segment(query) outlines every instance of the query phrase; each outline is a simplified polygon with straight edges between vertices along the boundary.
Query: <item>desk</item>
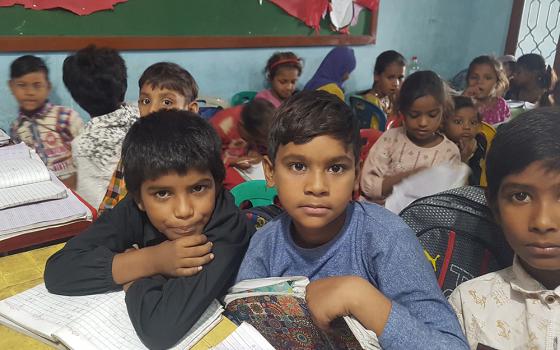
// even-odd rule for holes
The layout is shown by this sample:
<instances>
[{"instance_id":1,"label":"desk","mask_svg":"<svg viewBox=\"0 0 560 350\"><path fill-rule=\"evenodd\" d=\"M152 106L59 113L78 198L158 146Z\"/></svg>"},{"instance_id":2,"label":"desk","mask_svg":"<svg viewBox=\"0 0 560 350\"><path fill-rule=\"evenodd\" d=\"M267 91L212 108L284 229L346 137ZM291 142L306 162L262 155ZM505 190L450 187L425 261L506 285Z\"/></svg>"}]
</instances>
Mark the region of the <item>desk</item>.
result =
<instances>
[{"instance_id":1,"label":"desk","mask_svg":"<svg viewBox=\"0 0 560 350\"><path fill-rule=\"evenodd\" d=\"M0 258L0 300L4 299L33 287L43 282L43 274L46 261L53 254L64 246L64 244L58 244L56 245L37 249ZM0 349L7 350L15 349L20 350L32 349L35 350L47 350L53 348L41 342L10 329L4 326L0 325ZM225 318L191 349L196 350L203 350L216 345L234 331L236 327L232 322Z\"/></svg>"}]
</instances>

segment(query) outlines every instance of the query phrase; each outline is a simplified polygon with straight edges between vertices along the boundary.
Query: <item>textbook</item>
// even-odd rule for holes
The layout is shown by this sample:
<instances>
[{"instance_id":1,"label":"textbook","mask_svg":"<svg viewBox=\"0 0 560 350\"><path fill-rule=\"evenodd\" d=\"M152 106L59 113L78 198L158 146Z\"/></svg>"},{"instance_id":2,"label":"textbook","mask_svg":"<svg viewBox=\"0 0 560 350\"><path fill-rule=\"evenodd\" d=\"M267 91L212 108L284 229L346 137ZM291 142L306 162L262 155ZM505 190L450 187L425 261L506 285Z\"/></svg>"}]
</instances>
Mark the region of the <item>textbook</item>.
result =
<instances>
[{"instance_id":1,"label":"textbook","mask_svg":"<svg viewBox=\"0 0 560 350\"><path fill-rule=\"evenodd\" d=\"M301 349L364 349L371 350L380 349L376 334L362 326L355 318L346 316L338 319L331 323L332 332L324 332L314 325L305 301L305 289L309 281L306 277L298 276L291 277L275 277L242 281L233 286L224 298L225 308L224 314L235 322L239 323L246 322L253 326L273 346L278 349L296 348Z\"/></svg>"},{"instance_id":2,"label":"textbook","mask_svg":"<svg viewBox=\"0 0 560 350\"><path fill-rule=\"evenodd\" d=\"M131 349L146 349L136 333L128 315L125 303L125 292L121 291L102 294L83 296L62 296L49 293L43 283L24 292L0 301L0 323L20 332L31 336L47 344L60 349ZM223 309L219 302L214 300L200 318L179 343L171 349L189 349L218 323L222 318Z\"/></svg>"}]
</instances>

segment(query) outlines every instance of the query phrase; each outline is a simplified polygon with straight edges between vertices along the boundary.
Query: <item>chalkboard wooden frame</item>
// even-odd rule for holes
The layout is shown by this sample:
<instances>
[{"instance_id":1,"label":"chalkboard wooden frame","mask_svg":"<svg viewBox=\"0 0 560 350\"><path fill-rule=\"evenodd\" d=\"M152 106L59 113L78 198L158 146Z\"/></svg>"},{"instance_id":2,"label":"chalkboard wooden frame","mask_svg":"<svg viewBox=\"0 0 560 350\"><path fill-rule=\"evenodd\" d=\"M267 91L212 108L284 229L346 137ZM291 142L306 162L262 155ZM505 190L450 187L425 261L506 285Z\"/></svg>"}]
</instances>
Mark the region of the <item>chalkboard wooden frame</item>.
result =
<instances>
[{"instance_id":1,"label":"chalkboard wooden frame","mask_svg":"<svg viewBox=\"0 0 560 350\"><path fill-rule=\"evenodd\" d=\"M72 51L80 49L90 44L101 46L106 46L121 50L161 50L239 48L286 47L353 45L367 45L376 43L378 16L378 11L372 11L371 16L369 35L350 35L342 34L338 35L284 36L152 36L0 36L0 52L41 52Z\"/></svg>"}]
</instances>

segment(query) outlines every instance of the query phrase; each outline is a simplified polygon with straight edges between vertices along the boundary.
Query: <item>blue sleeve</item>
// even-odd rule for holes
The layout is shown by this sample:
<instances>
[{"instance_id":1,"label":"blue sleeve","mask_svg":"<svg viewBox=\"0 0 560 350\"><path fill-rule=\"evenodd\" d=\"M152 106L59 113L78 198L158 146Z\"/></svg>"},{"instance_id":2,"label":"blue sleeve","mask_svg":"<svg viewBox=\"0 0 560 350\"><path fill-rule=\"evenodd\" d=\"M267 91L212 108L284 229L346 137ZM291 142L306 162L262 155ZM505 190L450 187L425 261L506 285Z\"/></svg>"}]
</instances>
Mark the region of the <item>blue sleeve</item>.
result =
<instances>
[{"instance_id":1,"label":"blue sleeve","mask_svg":"<svg viewBox=\"0 0 560 350\"><path fill-rule=\"evenodd\" d=\"M270 235L274 233L265 231L266 226L255 233L251 239L249 246L240 267L236 278L235 283L245 280L270 277L270 272L268 268L270 261L270 252L272 252L272 245L269 240L265 239Z\"/></svg>"},{"instance_id":2,"label":"blue sleeve","mask_svg":"<svg viewBox=\"0 0 560 350\"><path fill-rule=\"evenodd\" d=\"M373 245L381 244L381 253L370 258L373 264L372 269L375 273L378 289L388 298L392 300L392 308L387 322L382 334L379 338L381 347L388 350L393 349L468 349L468 345L465 339L455 314L438 286L433 269L425 257L422 248L413 231L401 222L391 226L380 229L381 235L373 235L372 240L380 240Z\"/></svg>"}]
</instances>

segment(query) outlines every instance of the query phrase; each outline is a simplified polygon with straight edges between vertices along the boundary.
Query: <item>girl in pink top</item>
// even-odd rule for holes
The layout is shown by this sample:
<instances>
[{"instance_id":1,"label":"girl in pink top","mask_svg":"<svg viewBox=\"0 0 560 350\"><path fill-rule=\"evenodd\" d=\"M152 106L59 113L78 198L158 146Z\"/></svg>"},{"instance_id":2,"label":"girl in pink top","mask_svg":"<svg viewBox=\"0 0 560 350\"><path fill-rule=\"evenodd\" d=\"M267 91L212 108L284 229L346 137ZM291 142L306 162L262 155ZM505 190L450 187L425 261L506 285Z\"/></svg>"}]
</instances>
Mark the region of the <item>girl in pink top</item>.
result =
<instances>
[{"instance_id":1,"label":"girl in pink top","mask_svg":"<svg viewBox=\"0 0 560 350\"><path fill-rule=\"evenodd\" d=\"M364 163L360 184L362 197L367 200L383 204L386 198L391 194L393 187L407 177L423 169L443 163L460 164L461 160L458 147L438 131L444 116L451 112L452 106L448 92L442 80L433 71L419 71L409 76L403 84L397 102L398 111L404 115L404 126L390 129L384 133L371 149Z\"/></svg>"},{"instance_id":2,"label":"girl in pink top","mask_svg":"<svg viewBox=\"0 0 560 350\"><path fill-rule=\"evenodd\" d=\"M508 119L511 114L508 106L505 100L501 97L508 88L509 83L501 62L495 58L490 56L484 55L476 58L470 63L467 74L467 82L468 86L463 93L465 95L475 99L477 109L484 121L490 124L496 124L501 123Z\"/></svg>"},{"instance_id":3,"label":"girl in pink top","mask_svg":"<svg viewBox=\"0 0 560 350\"><path fill-rule=\"evenodd\" d=\"M270 57L265 68L266 77L270 85L270 89L263 90L258 93L255 98L261 98L267 100L272 103L275 108L278 108L282 102L291 96L295 91L297 82L301 74L302 70L301 59L291 52L277 52Z\"/></svg>"}]
</instances>

